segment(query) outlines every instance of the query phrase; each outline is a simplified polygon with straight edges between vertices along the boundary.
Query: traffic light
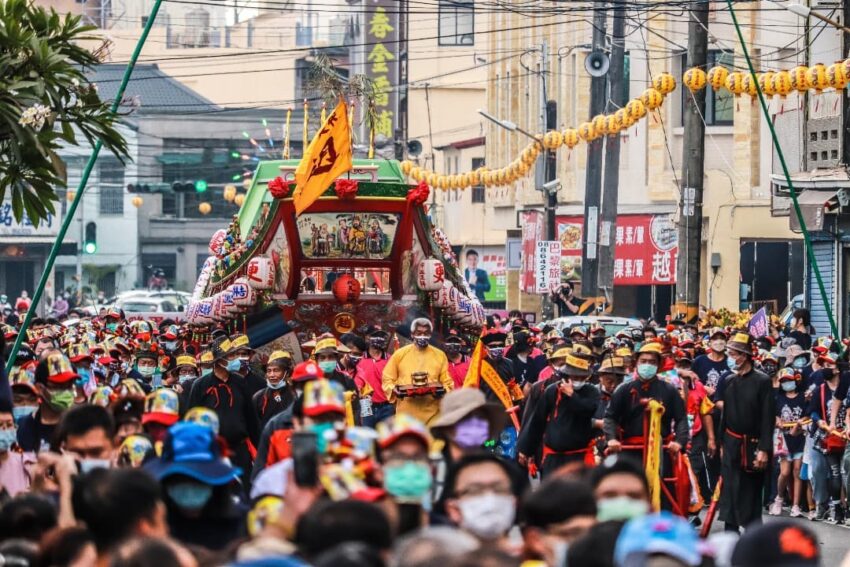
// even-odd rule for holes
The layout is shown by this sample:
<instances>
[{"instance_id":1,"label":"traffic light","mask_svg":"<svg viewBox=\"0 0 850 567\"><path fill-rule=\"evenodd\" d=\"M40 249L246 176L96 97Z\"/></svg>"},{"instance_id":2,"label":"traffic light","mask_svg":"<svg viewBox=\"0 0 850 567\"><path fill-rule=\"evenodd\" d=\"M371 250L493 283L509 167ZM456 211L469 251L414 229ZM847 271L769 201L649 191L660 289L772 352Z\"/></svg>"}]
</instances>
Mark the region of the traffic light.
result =
<instances>
[{"instance_id":1,"label":"traffic light","mask_svg":"<svg viewBox=\"0 0 850 567\"><path fill-rule=\"evenodd\" d=\"M97 227L95 222L90 222L86 224L85 231L85 239L83 245L83 252L86 254L95 254L97 251Z\"/></svg>"},{"instance_id":2,"label":"traffic light","mask_svg":"<svg viewBox=\"0 0 850 567\"><path fill-rule=\"evenodd\" d=\"M151 193L151 185L144 183L146 184L127 184L127 191L130 193Z\"/></svg>"},{"instance_id":3,"label":"traffic light","mask_svg":"<svg viewBox=\"0 0 850 567\"><path fill-rule=\"evenodd\" d=\"M172 184L172 190L176 193L190 193L188 192L204 193L208 188L208 184L206 180L197 180L195 181L174 181Z\"/></svg>"}]
</instances>

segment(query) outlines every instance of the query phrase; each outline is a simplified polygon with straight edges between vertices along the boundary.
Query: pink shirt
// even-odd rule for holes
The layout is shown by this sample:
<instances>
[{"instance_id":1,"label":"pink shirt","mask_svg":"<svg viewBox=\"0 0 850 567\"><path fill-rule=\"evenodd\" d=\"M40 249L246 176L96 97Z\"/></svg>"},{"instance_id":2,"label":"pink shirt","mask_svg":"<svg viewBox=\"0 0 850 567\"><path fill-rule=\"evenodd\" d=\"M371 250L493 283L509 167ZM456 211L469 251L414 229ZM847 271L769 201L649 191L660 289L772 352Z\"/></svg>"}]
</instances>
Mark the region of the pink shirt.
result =
<instances>
[{"instance_id":1,"label":"pink shirt","mask_svg":"<svg viewBox=\"0 0 850 567\"><path fill-rule=\"evenodd\" d=\"M32 466L36 461L35 456L31 453L22 453L14 451L7 452L7 457L0 462L0 486L6 490L11 498L22 492L27 492L30 486L31 478L28 468Z\"/></svg>"},{"instance_id":2,"label":"pink shirt","mask_svg":"<svg viewBox=\"0 0 850 567\"><path fill-rule=\"evenodd\" d=\"M371 397L373 403L384 403L388 401L382 387L382 377L383 371L388 362L388 358L383 358L377 360L367 355L358 362L355 374L355 384L360 392L367 383L373 390Z\"/></svg>"}]
</instances>

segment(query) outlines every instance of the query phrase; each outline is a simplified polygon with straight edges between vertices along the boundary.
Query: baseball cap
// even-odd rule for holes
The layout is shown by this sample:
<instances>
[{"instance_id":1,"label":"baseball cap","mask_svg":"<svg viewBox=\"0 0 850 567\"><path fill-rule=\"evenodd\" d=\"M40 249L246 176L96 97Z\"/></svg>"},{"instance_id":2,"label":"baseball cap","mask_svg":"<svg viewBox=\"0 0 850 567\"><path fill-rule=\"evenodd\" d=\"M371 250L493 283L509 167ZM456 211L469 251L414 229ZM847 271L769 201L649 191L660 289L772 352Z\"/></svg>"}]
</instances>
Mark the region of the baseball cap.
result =
<instances>
[{"instance_id":1,"label":"baseball cap","mask_svg":"<svg viewBox=\"0 0 850 567\"><path fill-rule=\"evenodd\" d=\"M817 567L821 565L821 560L818 540L813 532L801 524L786 520L779 520L746 530L735 547L731 559L731 567Z\"/></svg>"},{"instance_id":2,"label":"baseball cap","mask_svg":"<svg viewBox=\"0 0 850 567\"><path fill-rule=\"evenodd\" d=\"M631 519L623 528L617 540L615 551L615 563L622 567L639 567L644 565L648 557L655 555L669 556L689 566L699 566L702 560L699 548L699 539L693 527L684 519L666 511ZM763 562L757 565L770 565Z\"/></svg>"}]
</instances>

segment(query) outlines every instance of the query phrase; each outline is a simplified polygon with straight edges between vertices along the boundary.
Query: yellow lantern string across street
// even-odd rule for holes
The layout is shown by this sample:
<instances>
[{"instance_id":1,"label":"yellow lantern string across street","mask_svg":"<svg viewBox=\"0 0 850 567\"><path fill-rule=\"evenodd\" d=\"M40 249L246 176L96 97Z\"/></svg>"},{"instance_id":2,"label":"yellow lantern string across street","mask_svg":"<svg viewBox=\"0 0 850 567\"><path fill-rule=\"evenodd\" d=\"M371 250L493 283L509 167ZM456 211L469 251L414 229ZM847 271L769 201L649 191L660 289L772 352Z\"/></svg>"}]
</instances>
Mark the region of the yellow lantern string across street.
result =
<instances>
[{"instance_id":1,"label":"yellow lantern string across street","mask_svg":"<svg viewBox=\"0 0 850 567\"><path fill-rule=\"evenodd\" d=\"M809 68L808 76L809 86L816 91L817 94L821 94L825 89L829 87L829 82L827 77L826 68L822 63L819 63Z\"/></svg>"},{"instance_id":2,"label":"yellow lantern string across street","mask_svg":"<svg viewBox=\"0 0 850 567\"><path fill-rule=\"evenodd\" d=\"M740 72L731 72L726 76L725 86L727 90L737 98L744 92L744 74Z\"/></svg>"},{"instance_id":3,"label":"yellow lantern string across street","mask_svg":"<svg viewBox=\"0 0 850 567\"><path fill-rule=\"evenodd\" d=\"M663 97L675 90L676 84L675 78L670 73L662 73L655 77L652 83L654 89L661 93Z\"/></svg>"},{"instance_id":4,"label":"yellow lantern string across street","mask_svg":"<svg viewBox=\"0 0 850 567\"><path fill-rule=\"evenodd\" d=\"M437 174L430 172L427 175L426 179L426 183L431 187L437 187L437 182L438 178Z\"/></svg>"},{"instance_id":5,"label":"yellow lantern string across street","mask_svg":"<svg viewBox=\"0 0 850 567\"><path fill-rule=\"evenodd\" d=\"M757 82L758 78L753 76L754 75L748 73L744 75L742 81L742 85L744 89L744 92L754 99L758 95Z\"/></svg>"},{"instance_id":6,"label":"yellow lantern string across street","mask_svg":"<svg viewBox=\"0 0 850 567\"><path fill-rule=\"evenodd\" d=\"M658 90L651 88L643 92L640 98L641 102L644 104L646 109L650 111L657 109L663 102L663 96Z\"/></svg>"},{"instance_id":7,"label":"yellow lantern string across street","mask_svg":"<svg viewBox=\"0 0 850 567\"><path fill-rule=\"evenodd\" d=\"M414 165L412 161L406 160L405 160L400 163L400 167L403 174L405 175L409 175Z\"/></svg>"},{"instance_id":8,"label":"yellow lantern string across street","mask_svg":"<svg viewBox=\"0 0 850 567\"><path fill-rule=\"evenodd\" d=\"M140 208L143 203L143 198L140 196L134 196L131 201L132 205L136 208Z\"/></svg>"},{"instance_id":9,"label":"yellow lantern string across street","mask_svg":"<svg viewBox=\"0 0 850 567\"><path fill-rule=\"evenodd\" d=\"M619 134L623 127L623 125L620 117L615 114L606 116L605 130L606 134L610 136L615 136Z\"/></svg>"},{"instance_id":10,"label":"yellow lantern string across street","mask_svg":"<svg viewBox=\"0 0 850 567\"><path fill-rule=\"evenodd\" d=\"M716 92L725 85L726 80L730 72L725 67L717 66L709 70L707 74L707 82L713 89Z\"/></svg>"},{"instance_id":11,"label":"yellow lantern string across street","mask_svg":"<svg viewBox=\"0 0 850 567\"><path fill-rule=\"evenodd\" d=\"M470 177L469 182L471 186L476 186L481 184L481 175L484 170L483 168L480 168L469 173Z\"/></svg>"},{"instance_id":12,"label":"yellow lantern string across street","mask_svg":"<svg viewBox=\"0 0 850 567\"><path fill-rule=\"evenodd\" d=\"M835 62L827 68L827 77L829 85L837 91L843 90L848 85L848 76L845 68L843 62Z\"/></svg>"},{"instance_id":13,"label":"yellow lantern string across street","mask_svg":"<svg viewBox=\"0 0 850 567\"><path fill-rule=\"evenodd\" d=\"M846 76L850 79L850 58L848 58L841 62L840 63L844 69L845 75Z\"/></svg>"},{"instance_id":14,"label":"yellow lantern string across street","mask_svg":"<svg viewBox=\"0 0 850 567\"><path fill-rule=\"evenodd\" d=\"M240 193L236 195L235 195L233 203L240 207L242 206L245 200L245 194L241 193Z\"/></svg>"},{"instance_id":15,"label":"yellow lantern string across street","mask_svg":"<svg viewBox=\"0 0 850 567\"><path fill-rule=\"evenodd\" d=\"M585 122L580 124L577 131L580 138L586 142L594 141L598 136L595 130L592 122Z\"/></svg>"},{"instance_id":16,"label":"yellow lantern string across street","mask_svg":"<svg viewBox=\"0 0 850 567\"><path fill-rule=\"evenodd\" d=\"M423 175L421 167L416 166L411 169L409 173L409 177L418 182L423 181Z\"/></svg>"},{"instance_id":17,"label":"yellow lantern string across street","mask_svg":"<svg viewBox=\"0 0 850 567\"><path fill-rule=\"evenodd\" d=\"M758 83L764 95L768 97L773 97L776 93L774 89L773 77L775 73L772 71L767 71L758 75Z\"/></svg>"},{"instance_id":18,"label":"yellow lantern string across street","mask_svg":"<svg viewBox=\"0 0 850 567\"><path fill-rule=\"evenodd\" d=\"M198 209L199 211L202 215L206 215L208 214L212 211L212 207L210 203L206 202L202 202L198 205Z\"/></svg>"},{"instance_id":19,"label":"yellow lantern string across street","mask_svg":"<svg viewBox=\"0 0 850 567\"><path fill-rule=\"evenodd\" d=\"M627 103L626 108L627 113L632 119L633 123L641 119L646 115L647 111L646 105L642 101L638 99L634 99Z\"/></svg>"},{"instance_id":20,"label":"yellow lantern string across street","mask_svg":"<svg viewBox=\"0 0 850 567\"><path fill-rule=\"evenodd\" d=\"M606 132L606 121L608 116L601 114L593 117L591 122L593 126L594 132L596 132L598 136L603 136Z\"/></svg>"},{"instance_id":21,"label":"yellow lantern string across street","mask_svg":"<svg viewBox=\"0 0 850 567\"><path fill-rule=\"evenodd\" d=\"M683 77L683 82L688 89L693 93L702 90L707 85L707 75L701 68L693 67L686 71Z\"/></svg>"},{"instance_id":22,"label":"yellow lantern string across street","mask_svg":"<svg viewBox=\"0 0 850 567\"><path fill-rule=\"evenodd\" d=\"M237 193L237 189L235 185L231 184L226 184L223 189L223 197L225 201L229 202L233 202L234 198L235 198Z\"/></svg>"},{"instance_id":23,"label":"yellow lantern string across street","mask_svg":"<svg viewBox=\"0 0 850 567\"><path fill-rule=\"evenodd\" d=\"M787 71L783 70L775 73L773 77L773 89L775 93L784 99L792 90L791 74Z\"/></svg>"},{"instance_id":24,"label":"yellow lantern string across street","mask_svg":"<svg viewBox=\"0 0 850 567\"><path fill-rule=\"evenodd\" d=\"M563 137L563 144L570 149L574 148L578 144L580 140L578 130L571 128L563 131L562 135Z\"/></svg>"},{"instance_id":25,"label":"yellow lantern string across street","mask_svg":"<svg viewBox=\"0 0 850 567\"><path fill-rule=\"evenodd\" d=\"M548 131L544 136L543 141L544 147L550 150L556 150L563 145L563 137L559 131Z\"/></svg>"},{"instance_id":26,"label":"yellow lantern string across street","mask_svg":"<svg viewBox=\"0 0 850 567\"><path fill-rule=\"evenodd\" d=\"M626 130L633 125L635 121L624 107L614 112L614 116L618 122L620 126L620 131Z\"/></svg>"},{"instance_id":27,"label":"yellow lantern string across street","mask_svg":"<svg viewBox=\"0 0 850 567\"><path fill-rule=\"evenodd\" d=\"M809 88L808 72L810 68L800 65L791 70L790 75L792 87L795 90L799 93L805 93Z\"/></svg>"}]
</instances>

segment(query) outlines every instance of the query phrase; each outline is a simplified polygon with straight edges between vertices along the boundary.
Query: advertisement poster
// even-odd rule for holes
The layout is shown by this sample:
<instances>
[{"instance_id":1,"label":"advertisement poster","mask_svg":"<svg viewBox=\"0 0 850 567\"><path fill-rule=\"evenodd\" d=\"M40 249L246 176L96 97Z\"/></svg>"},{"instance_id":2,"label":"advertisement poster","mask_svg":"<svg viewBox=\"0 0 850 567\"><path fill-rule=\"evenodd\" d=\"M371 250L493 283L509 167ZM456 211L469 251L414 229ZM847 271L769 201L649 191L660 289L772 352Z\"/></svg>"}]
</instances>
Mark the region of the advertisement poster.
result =
<instances>
[{"instance_id":1,"label":"advertisement poster","mask_svg":"<svg viewBox=\"0 0 850 567\"><path fill-rule=\"evenodd\" d=\"M488 302L505 302L507 297L506 287L507 279L506 257L502 248L489 246L483 246L464 249L462 255L464 263L464 277L472 289L476 289L475 283L486 280L488 286L482 286L483 298L479 296L480 300Z\"/></svg>"},{"instance_id":2,"label":"advertisement poster","mask_svg":"<svg viewBox=\"0 0 850 567\"><path fill-rule=\"evenodd\" d=\"M545 294L552 290L553 287L560 283L561 269L560 263L561 255L561 245L559 241L539 241L536 243L535 266L536 294Z\"/></svg>"},{"instance_id":3,"label":"advertisement poster","mask_svg":"<svg viewBox=\"0 0 850 567\"><path fill-rule=\"evenodd\" d=\"M676 264L678 251L677 238L677 229L669 215L620 215L617 220L614 232L615 257L614 266L614 285L667 285L674 284L676 280ZM581 251L583 217L557 217L557 231L562 251L561 264L562 278L568 280L577 280L581 278Z\"/></svg>"},{"instance_id":4,"label":"advertisement poster","mask_svg":"<svg viewBox=\"0 0 850 567\"><path fill-rule=\"evenodd\" d=\"M523 211L519 213L522 232L521 262L520 281L520 290L526 293L536 293L535 273L534 272L535 266L534 262L536 250L536 242L543 239L543 222L544 218L542 213L538 211Z\"/></svg>"}]
</instances>

